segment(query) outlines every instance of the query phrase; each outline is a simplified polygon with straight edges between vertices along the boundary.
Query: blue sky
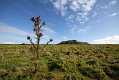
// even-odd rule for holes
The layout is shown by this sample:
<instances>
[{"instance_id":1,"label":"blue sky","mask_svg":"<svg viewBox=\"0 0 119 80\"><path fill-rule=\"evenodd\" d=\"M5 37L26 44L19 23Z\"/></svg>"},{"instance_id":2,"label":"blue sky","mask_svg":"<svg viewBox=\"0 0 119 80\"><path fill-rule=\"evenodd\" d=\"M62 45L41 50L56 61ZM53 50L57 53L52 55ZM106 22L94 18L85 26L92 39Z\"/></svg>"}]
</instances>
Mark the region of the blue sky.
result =
<instances>
[{"instance_id":1,"label":"blue sky","mask_svg":"<svg viewBox=\"0 0 119 80\"><path fill-rule=\"evenodd\" d=\"M29 35L34 39L36 38L33 34L33 25L30 19L33 16L41 16L42 20L46 22L47 26L46 24L42 29L44 35L42 38L41 43L45 43L46 42L51 38L54 40L53 43L57 43L64 40L72 40L84 41L95 44L103 44L108 43L119 44L119 0L0 0L0 43L28 43L27 39L26 41L26 36Z\"/></svg>"}]
</instances>

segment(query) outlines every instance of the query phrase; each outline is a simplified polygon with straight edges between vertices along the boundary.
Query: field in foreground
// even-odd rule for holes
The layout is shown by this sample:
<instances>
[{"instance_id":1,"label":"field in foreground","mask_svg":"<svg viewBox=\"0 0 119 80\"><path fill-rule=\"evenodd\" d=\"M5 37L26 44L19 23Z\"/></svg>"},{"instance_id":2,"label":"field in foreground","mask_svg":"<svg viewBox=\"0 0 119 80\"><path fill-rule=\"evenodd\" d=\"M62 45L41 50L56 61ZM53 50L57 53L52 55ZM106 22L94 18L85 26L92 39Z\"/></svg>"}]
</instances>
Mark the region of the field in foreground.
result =
<instances>
[{"instance_id":1,"label":"field in foreground","mask_svg":"<svg viewBox=\"0 0 119 80\"><path fill-rule=\"evenodd\" d=\"M119 45L48 45L42 52L39 50L40 57L38 61L37 61L39 65L38 66L38 71L35 73L34 74L33 51L30 46L31 45L0 45L0 80L119 80Z\"/></svg>"}]
</instances>

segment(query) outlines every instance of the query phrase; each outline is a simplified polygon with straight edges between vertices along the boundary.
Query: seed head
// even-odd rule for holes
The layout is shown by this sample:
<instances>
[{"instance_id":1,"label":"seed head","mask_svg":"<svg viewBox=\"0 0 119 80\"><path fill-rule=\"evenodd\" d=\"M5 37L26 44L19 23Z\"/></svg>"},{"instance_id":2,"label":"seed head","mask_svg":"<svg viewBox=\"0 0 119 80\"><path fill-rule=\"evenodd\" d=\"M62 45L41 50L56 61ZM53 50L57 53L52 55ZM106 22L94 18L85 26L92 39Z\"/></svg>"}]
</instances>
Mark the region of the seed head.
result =
<instances>
[{"instance_id":1,"label":"seed head","mask_svg":"<svg viewBox=\"0 0 119 80\"><path fill-rule=\"evenodd\" d=\"M38 33L38 37L42 37L44 35L41 33L42 32Z\"/></svg>"},{"instance_id":2,"label":"seed head","mask_svg":"<svg viewBox=\"0 0 119 80\"><path fill-rule=\"evenodd\" d=\"M32 16L31 21L33 21L34 23L35 19L34 16L33 18Z\"/></svg>"},{"instance_id":3,"label":"seed head","mask_svg":"<svg viewBox=\"0 0 119 80\"><path fill-rule=\"evenodd\" d=\"M54 40L52 39L48 40L51 42Z\"/></svg>"},{"instance_id":4,"label":"seed head","mask_svg":"<svg viewBox=\"0 0 119 80\"><path fill-rule=\"evenodd\" d=\"M27 36L27 40L30 40L31 39L30 36Z\"/></svg>"}]
</instances>

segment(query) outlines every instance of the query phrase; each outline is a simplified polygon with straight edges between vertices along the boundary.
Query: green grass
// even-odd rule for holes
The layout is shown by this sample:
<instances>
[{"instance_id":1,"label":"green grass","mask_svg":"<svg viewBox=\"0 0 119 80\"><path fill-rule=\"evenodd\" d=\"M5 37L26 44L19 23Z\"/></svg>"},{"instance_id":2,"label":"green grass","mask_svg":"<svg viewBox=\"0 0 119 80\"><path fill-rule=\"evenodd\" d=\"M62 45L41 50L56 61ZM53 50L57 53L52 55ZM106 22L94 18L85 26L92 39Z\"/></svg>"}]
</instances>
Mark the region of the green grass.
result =
<instances>
[{"instance_id":1,"label":"green grass","mask_svg":"<svg viewBox=\"0 0 119 80\"><path fill-rule=\"evenodd\" d=\"M41 52L39 48L39 53L40 57L39 60L35 61L33 57L33 54L30 45L0 45L0 80L119 80L119 45L72 45L66 44L68 45L49 45L42 51ZM38 64L38 69L36 73L34 73L34 62L37 62ZM42 48L42 47L43 46L39 47Z\"/></svg>"}]
</instances>

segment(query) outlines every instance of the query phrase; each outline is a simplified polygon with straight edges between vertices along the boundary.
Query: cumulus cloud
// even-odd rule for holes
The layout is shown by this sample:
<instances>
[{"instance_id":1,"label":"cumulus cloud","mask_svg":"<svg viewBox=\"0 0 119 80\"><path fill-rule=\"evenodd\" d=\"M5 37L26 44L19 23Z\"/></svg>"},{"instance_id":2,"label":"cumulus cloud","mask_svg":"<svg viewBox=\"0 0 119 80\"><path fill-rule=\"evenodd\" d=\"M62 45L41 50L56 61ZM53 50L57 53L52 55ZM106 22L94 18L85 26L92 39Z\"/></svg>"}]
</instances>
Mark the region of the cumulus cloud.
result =
<instances>
[{"instance_id":1,"label":"cumulus cloud","mask_svg":"<svg viewBox=\"0 0 119 80\"><path fill-rule=\"evenodd\" d=\"M119 44L119 35L113 35L115 36L111 36L100 39L93 40L93 42L91 43L96 44Z\"/></svg>"}]
</instances>

